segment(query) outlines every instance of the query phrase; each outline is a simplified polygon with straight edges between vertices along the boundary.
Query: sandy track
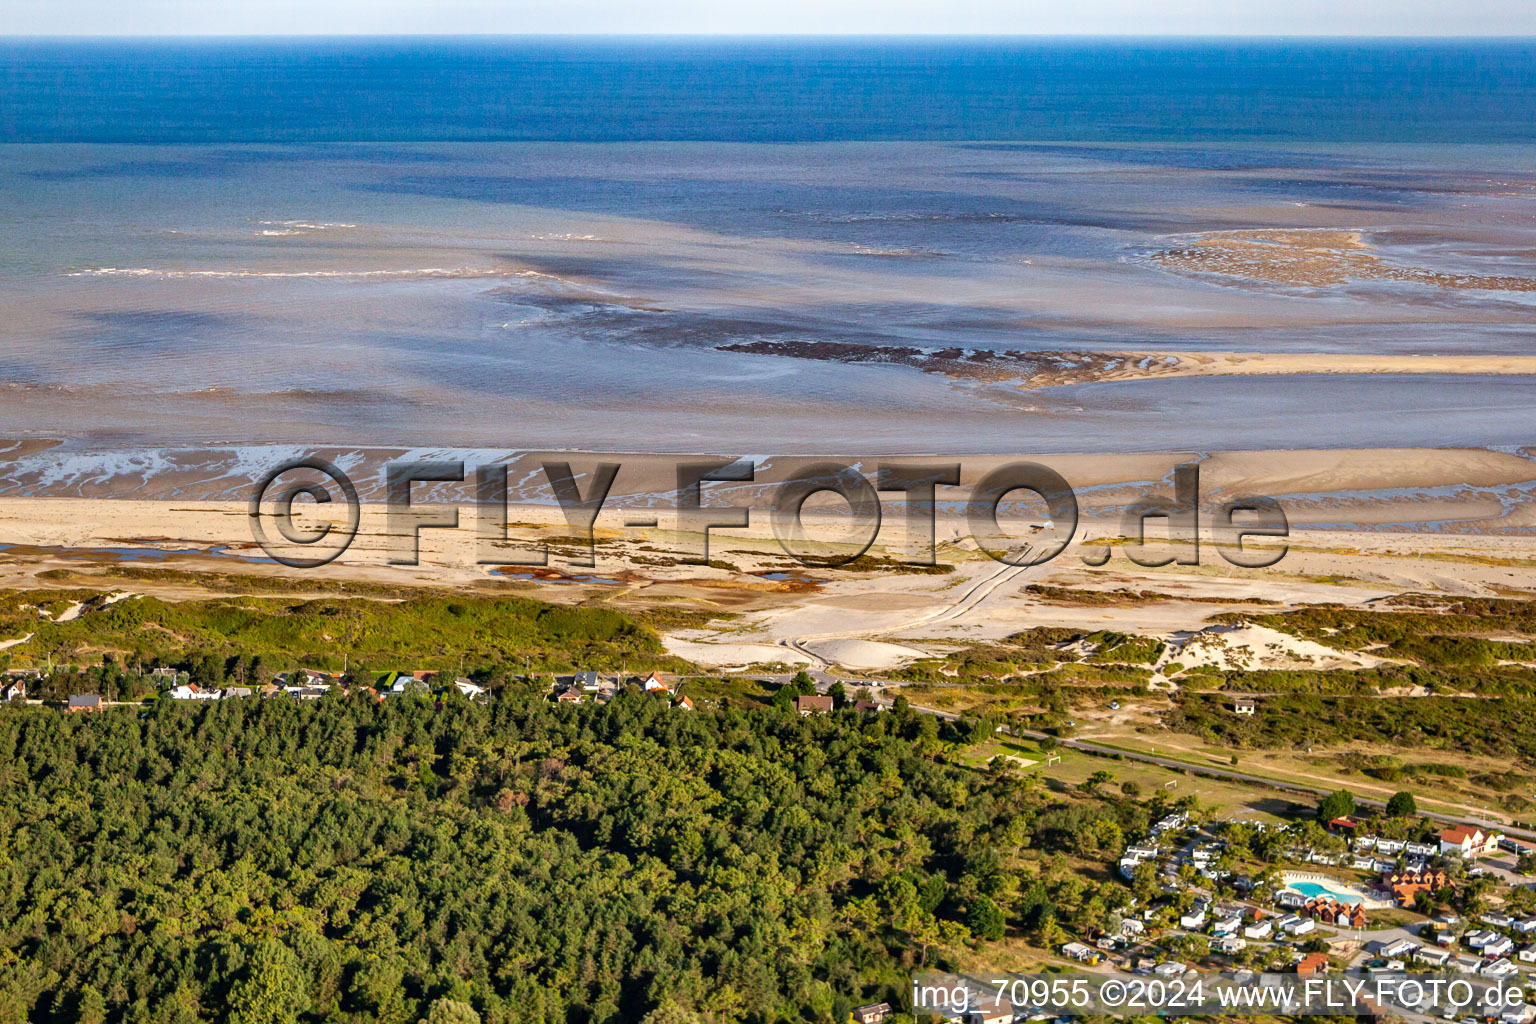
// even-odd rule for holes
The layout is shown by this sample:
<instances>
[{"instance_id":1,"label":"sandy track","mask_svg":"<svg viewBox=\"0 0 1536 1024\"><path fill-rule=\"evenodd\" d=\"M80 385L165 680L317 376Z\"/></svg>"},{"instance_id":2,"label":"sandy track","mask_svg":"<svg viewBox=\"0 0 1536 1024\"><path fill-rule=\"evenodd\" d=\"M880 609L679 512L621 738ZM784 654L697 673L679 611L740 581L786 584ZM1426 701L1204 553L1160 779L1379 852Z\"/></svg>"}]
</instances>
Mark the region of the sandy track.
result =
<instances>
[{"instance_id":1,"label":"sandy track","mask_svg":"<svg viewBox=\"0 0 1536 1024\"><path fill-rule=\"evenodd\" d=\"M954 622L972 611L1004 585L1017 579L1034 566L1002 565L976 581L952 602L909 619L884 626L823 633L806 634L779 639L778 644L810 658L821 670L830 669L833 663L809 648L809 644L829 641L851 639L867 639L873 636L887 636L925 625Z\"/></svg>"}]
</instances>

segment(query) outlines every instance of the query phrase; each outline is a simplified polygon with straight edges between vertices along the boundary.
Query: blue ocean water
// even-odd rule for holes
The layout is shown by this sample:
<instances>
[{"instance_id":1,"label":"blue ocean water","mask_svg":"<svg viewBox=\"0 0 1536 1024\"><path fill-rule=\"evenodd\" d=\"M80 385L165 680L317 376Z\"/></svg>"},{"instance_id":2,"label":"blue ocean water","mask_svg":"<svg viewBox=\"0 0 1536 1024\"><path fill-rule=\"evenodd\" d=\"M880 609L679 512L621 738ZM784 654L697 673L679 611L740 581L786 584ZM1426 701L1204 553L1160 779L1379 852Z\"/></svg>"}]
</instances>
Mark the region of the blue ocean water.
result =
<instances>
[{"instance_id":1,"label":"blue ocean water","mask_svg":"<svg viewBox=\"0 0 1536 1024\"><path fill-rule=\"evenodd\" d=\"M155 452L210 445L479 446L650 452L941 453L1526 445L1536 430L1531 376L1506 367L1536 352L1536 42L1395 41L353 39L349 40L1 41L0 242L0 437L65 439L91 455L37 478L35 488L77 494L117 477L180 479ZM1369 356L1360 372L1258 369L1236 376L1145 377L1119 372L1171 354ZM1400 360L1424 355L1471 359L1441 374Z\"/></svg>"},{"instance_id":2,"label":"blue ocean water","mask_svg":"<svg viewBox=\"0 0 1536 1024\"><path fill-rule=\"evenodd\" d=\"M765 142L912 140L1212 141L1217 140L1504 143L1536 140L1536 41L1016 39L879 40L354 38L282 40L0 40L0 142L58 142L613 141L662 140Z\"/></svg>"}]
</instances>

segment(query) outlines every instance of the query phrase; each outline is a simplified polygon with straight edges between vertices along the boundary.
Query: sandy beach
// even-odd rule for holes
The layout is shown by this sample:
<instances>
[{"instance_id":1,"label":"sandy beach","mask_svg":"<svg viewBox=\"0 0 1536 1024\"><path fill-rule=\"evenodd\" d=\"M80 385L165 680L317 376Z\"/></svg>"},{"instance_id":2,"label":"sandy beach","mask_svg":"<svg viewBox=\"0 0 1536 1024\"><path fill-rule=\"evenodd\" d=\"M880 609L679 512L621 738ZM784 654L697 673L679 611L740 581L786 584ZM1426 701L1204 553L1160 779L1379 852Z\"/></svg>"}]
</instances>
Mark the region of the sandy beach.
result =
<instances>
[{"instance_id":1,"label":"sandy beach","mask_svg":"<svg viewBox=\"0 0 1536 1024\"><path fill-rule=\"evenodd\" d=\"M1402 451L1219 453L1200 459L1207 503L1223 494L1263 492L1282 496L1293 527L1285 557L1268 569L1241 569L1223 560L1206 528L1199 564L1146 568L1127 559L1122 546L1104 565L1090 565L1104 540L1119 536L1118 509L1181 461L1175 455L1046 459L1083 494L1084 518L1073 544L1046 565L1014 568L983 555L961 517L943 513L937 518L937 561L949 569L926 574L902 563L913 550L902 515L887 514L866 562L852 570L800 565L777 545L763 509L769 488L726 489L707 504L761 504L749 528L716 530L710 536L710 566L685 563L702 549L698 532L679 531L675 514L651 506L656 527L626 526L639 506L622 500L595 520L595 565L581 564L588 551L552 504L513 501L505 519L507 541L486 546L477 509L462 507L457 529L421 529L419 565L389 564L403 537L377 501L362 505L358 537L337 561L317 569L290 569L272 562L254 541L244 502L0 497L0 586L123 590L176 598L222 593L303 593L310 584L467 588L524 593L557 602L602 603L618 608L679 607L732 615L703 629L677 631L665 640L671 652L707 668L799 664L875 673L964 642L985 642L1040 624L1165 636L1198 629L1219 612L1327 603L1358 605L1405 593L1525 597L1536 591L1536 538L1526 491L1533 475L1529 458L1495 451ZM807 508L808 530L832 536L847 528L846 517ZM652 459L626 471L654 486L667 479L665 460ZM547 550L547 565L492 566L476 562L485 555L525 558ZM965 461L968 480L1000 460ZM1029 538L1029 520L1003 524ZM426 504L419 512L441 514L448 504ZM1109 595L1104 601L1081 600L1078 591Z\"/></svg>"}]
</instances>

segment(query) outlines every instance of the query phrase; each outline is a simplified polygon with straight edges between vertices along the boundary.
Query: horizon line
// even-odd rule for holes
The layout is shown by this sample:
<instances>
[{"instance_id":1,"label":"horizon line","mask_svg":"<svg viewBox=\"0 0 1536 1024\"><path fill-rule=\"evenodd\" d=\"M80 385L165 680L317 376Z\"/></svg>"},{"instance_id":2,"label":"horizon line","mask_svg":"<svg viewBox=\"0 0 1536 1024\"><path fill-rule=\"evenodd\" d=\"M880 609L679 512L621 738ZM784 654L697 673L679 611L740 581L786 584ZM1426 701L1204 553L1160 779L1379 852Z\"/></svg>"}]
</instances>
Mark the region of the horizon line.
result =
<instances>
[{"instance_id":1,"label":"horizon line","mask_svg":"<svg viewBox=\"0 0 1536 1024\"><path fill-rule=\"evenodd\" d=\"M546 32L513 33L491 32L343 32L223 33L0 33L0 41L32 40L87 41L144 40L255 40L334 39L587 40L727 40L748 41L885 40L1019 41L1028 40L1175 40L1179 41L1230 40L1276 41L1301 40L1376 41L1449 41L1484 40L1536 42L1536 31L1509 33L1385 34L1291 32L1287 33L1139 33L1056 32L1042 33L804 32L743 33L723 32Z\"/></svg>"}]
</instances>

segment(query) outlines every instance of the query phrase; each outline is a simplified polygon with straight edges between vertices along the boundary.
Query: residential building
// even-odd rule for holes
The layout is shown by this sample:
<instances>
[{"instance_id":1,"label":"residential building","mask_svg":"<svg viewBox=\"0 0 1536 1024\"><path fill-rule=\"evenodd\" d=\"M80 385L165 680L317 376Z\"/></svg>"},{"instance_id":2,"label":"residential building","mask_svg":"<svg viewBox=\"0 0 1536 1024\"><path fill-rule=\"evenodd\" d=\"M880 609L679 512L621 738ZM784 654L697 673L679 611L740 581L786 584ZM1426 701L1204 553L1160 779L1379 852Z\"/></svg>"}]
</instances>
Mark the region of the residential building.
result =
<instances>
[{"instance_id":1,"label":"residential building","mask_svg":"<svg viewBox=\"0 0 1536 1024\"><path fill-rule=\"evenodd\" d=\"M1090 964L1097 964L1101 958L1101 954L1096 950L1082 943L1072 942L1064 944L1061 948L1061 953L1069 958Z\"/></svg>"},{"instance_id":2,"label":"residential building","mask_svg":"<svg viewBox=\"0 0 1536 1024\"><path fill-rule=\"evenodd\" d=\"M1500 937L1497 933L1490 930L1473 930L1466 933L1461 941L1470 949L1481 950Z\"/></svg>"},{"instance_id":3,"label":"residential building","mask_svg":"<svg viewBox=\"0 0 1536 1024\"><path fill-rule=\"evenodd\" d=\"M829 713L833 710L833 697L825 695L802 695L797 697L795 703L796 709L801 716Z\"/></svg>"},{"instance_id":4,"label":"residential building","mask_svg":"<svg viewBox=\"0 0 1536 1024\"><path fill-rule=\"evenodd\" d=\"M982 1008L971 1008L963 1012L960 1017L961 1024L1012 1024L1014 1013L1011 1004L1006 1004L1000 1007Z\"/></svg>"},{"instance_id":5,"label":"residential building","mask_svg":"<svg viewBox=\"0 0 1536 1024\"><path fill-rule=\"evenodd\" d=\"M860 1006L853 1009L852 1014L855 1024L880 1024L894 1011L889 1003L882 1002Z\"/></svg>"},{"instance_id":6,"label":"residential building","mask_svg":"<svg viewBox=\"0 0 1536 1024\"><path fill-rule=\"evenodd\" d=\"M1256 704L1253 699L1239 698L1234 701L1233 708L1234 714L1238 715L1251 716L1256 713Z\"/></svg>"},{"instance_id":7,"label":"residential building","mask_svg":"<svg viewBox=\"0 0 1536 1024\"><path fill-rule=\"evenodd\" d=\"M472 700L486 696L489 691L467 678L459 677L454 680L454 687L467 698Z\"/></svg>"},{"instance_id":8,"label":"residential building","mask_svg":"<svg viewBox=\"0 0 1536 1024\"><path fill-rule=\"evenodd\" d=\"M1475 826L1457 826L1443 830L1440 835L1440 853L1455 853L1465 857L1473 857L1494 851L1498 848L1499 835L1492 833L1488 833Z\"/></svg>"},{"instance_id":9,"label":"residential building","mask_svg":"<svg viewBox=\"0 0 1536 1024\"><path fill-rule=\"evenodd\" d=\"M1445 966L1451 958L1452 954L1446 950L1434 947L1422 947L1412 953L1412 959L1432 966L1441 967Z\"/></svg>"},{"instance_id":10,"label":"residential building","mask_svg":"<svg viewBox=\"0 0 1536 1024\"><path fill-rule=\"evenodd\" d=\"M1271 921L1264 920L1255 922L1243 929L1243 933L1246 938L1253 940L1267 940L1273 932L1273 925Z\"/></svg>"},{"instance_id":11,"label":"residential building","mask_svg":"<svg viewBox=\"0 0 1536 1024\"><path fill-rule=\"evenodd\" d=\"M1507 937L1501 935L1484 945L1481 951L1485 957L1503 957L1512 954L1515 949L1515 943Z\"/></svg>"},{"instance_id":12,"label":"residential building","mask_svg":"<svg viewBox=\"0 0 1536 1024\"><path fill-rule=\"evenodd\" d=\"M1296 965L1296 975L1303 977L1308 977L1327 970L1329 959L1326 953L1311 953L1302 958Z\"/></svg>"},{"instance_id":13,"label":"residential building","mask_svg":"<svg viewBox=\"0 0 1536 1024\"><path fill-rule=\"evenodd\" d=\"M103 710L102 698L97 694L71 694L68 699L65 709L67 713L86 713L99 712Z\"/></svg>"}]
</instances>

